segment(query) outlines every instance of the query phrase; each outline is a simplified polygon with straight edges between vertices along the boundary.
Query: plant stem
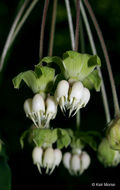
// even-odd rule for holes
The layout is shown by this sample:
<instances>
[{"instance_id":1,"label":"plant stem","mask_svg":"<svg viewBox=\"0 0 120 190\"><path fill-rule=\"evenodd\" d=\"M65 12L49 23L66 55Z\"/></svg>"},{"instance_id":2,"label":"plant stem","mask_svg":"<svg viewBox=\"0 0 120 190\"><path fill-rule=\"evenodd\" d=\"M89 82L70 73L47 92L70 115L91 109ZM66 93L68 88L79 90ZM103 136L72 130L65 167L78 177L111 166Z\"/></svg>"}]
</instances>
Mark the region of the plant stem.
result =
<instances>
[{"instance_id":1,"label":"plant stem","mask_svg":"<svg viewBox=\"0 0 120 190\"><path fill-rule=\"evenodd\" d=\"M89 3L88 0L84 0L84 2L87 8L91 18L95 27L98 37L100 41L100 42L103 52L106 62L108 72L111 86L113 96L114 108L115 112L115 116L116 116L120 115L120 110L119 106L118 99L117 95L116 90L114 79L111 66L110 61L107 50L104 40L102 33L96 18L92 9L92 8Z\"/></svg>"},{"instance_id":2,"label":"plant stem","mask_svg":"<svg viewBox=\"0 0 120 190\"><path fill-rule=\"evenodd\" d=\"M6 41L4 46L0 61L0 72L2 70L5 59L6 56L11 43L11 40L14 33L16 27L25 9L29 1L30 0L26 0L21 7L17 15L16 16L14 21L12 25Z\"/></svg>"},{"instance_id":3,"label":"plant stem","mask_svg":"<svg viewBox=\"0 0 120 190\"><path fill-rule=\"evenodd\" d=\"M54 38L55 28L56 16L57 4L57 0L54 0L53 4L53 8L52 21L51 26L50 39L49 47L48 56L52 56L53 50L53 46Z\"/></svg>"},{"instance_id":4,"label":"plant stem","mask_svg":"<svg viewBox=\"0 0 120 190\"><path fill-rule=\"evenodd\" d=\"M49 2L49 0L45 0L45 2L43 12L42 22L41 26L40 37L40 42L39 55L39 59L41 59L43 55L43 47L44 35L45 25L47 13Z\"/></svg>"},{"instance_id":5,"label":"plant stem","mask_svg":"<svg viewBox=\"0 0 120 190\"><path fill-rule=\"evenodd\" d=\"M99 67L97 67L99 74L101 78L101 90L103 102L105 111L106 121L108 123L109 123L111 119L110 117L110 113L108 103L106 92L104 83L101 70ZM94 55L97 54L96 48L95 45L92 34L88 20L86 14L85 10L81 1L80 6L80 7L83 18L85 24L89 39L92 51Z\"/></svg>"},{"instance_id":6,"label":"plant stem","mask_svg":"<svg viewBox=\"0 0 120 190\"><path fill-rule=\"evenodd\" d=\"M70 33L71 45L73 51L75 47L75 41L74 32L72 19L70 5L69 0L65 0L66 7L68 19L69 29Z\"/></svg>"},{"instance_id":7,"label":"plant stem","mask_svg":"<svg viewBox=\"0 0 120 190\"><path fill-rule=\"evenodd\" d=\"M28 17L35 6L36 4L39 0L34 0L30 5L24 15L16 28L16 29L12 37L11 42L11 46L14 41L17 35L25 22Z\"/></svg>"},{"instance_id":8,"label":"plant stem","mask_svg":"<svg viewBox=\"0 0 120 190\"><path fill-rule=\"evenodd\" d=\"M79 7L80 0L77 0L76 5L76 24L75 37L75 46L74 50L77 51L78 50L79 36L79 29L80 15L80 5Z\"/></svg>"},{"instance_id":9,"label":"plant stem","mask_svg":"<svg viewBox=\"0 0 120 190\"><path fill-rule=\"evenodd\" d=\"M85 42L84 38L83 25L81 17L80 18L80 41L81 53L85 53Z\"/></svg>"}]
</instances>

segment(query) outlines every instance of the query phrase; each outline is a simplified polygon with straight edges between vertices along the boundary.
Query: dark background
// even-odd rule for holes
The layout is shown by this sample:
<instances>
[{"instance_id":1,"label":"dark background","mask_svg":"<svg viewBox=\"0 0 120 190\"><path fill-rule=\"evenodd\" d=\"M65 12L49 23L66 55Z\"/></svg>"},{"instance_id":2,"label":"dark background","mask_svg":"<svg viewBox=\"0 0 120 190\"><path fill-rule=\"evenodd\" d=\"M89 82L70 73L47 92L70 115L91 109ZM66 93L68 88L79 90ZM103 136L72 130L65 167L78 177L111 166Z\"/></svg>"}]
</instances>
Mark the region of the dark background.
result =
<instances>
[{"instance_id":1,"label":"dark background","mask_svg":"<svg viewBox=\"0 0 120 190\"><path fill-rule=\"evenodd\" d=\"M0 136L6 144L7 153L9 158L8 162L12 172L12 190L32 189L46 189L49 184L49 189L56 189L60 188L65 189L79 189L82 187L88 187L88 189L96 189L91 187L91 183L96 182L102 183L106 182L111 183L115 183L117 188L120 189L120 166L113 168L104 168L101 163L97 160L96 153L88 147L86 147L91 157L91 164L89 168L82 176L78 177L70 176L69 174L62 164L55 170L51 176L44 175L40 175L35 166L33 165L31 155L32 148L27 143L22 151L20 145L19 138L24 130L28 129L31 123L25 116L23 109L23 103L26 98L33 96L32 92L24 85L20 90L13 89L12 78L24 70L34 69L34 65L38 63L39 59L38 55L39 53L39 40L41 21L44 1L40 0L39 2L25 23L17 37L10 51L6 61L5 66L0 76ZM119 69L120 49L120 0L111 1L113 0L90 0L90 1L99 23L105 40L111 62L118 95L119 99L120 91L120 73ZM101 94L94 91L92 91L91 100L86 108L81 113L81 129L85 131L89 129L91 130L95 129L104 133L106 125L104 110L102 103ZM71 49L66 11L64 1L58 1L57 17L53 55L57 55L62 56L63 52ZM1 53L12 23L16 14L18 3L20 1L10 0L0 0L0 53ZM111 117L114 117L113 103L110 84L104 58L103 55L100 44L91 21L90 22L97 50L102 62L102 70L108 97L109 105L111 112ZM44 47L44 56L47 56L49 41L52 6L52 0L50 2L45 30ZM55 127L70 127L74 128L75 118L69 120L63 117L60 111L56 120L51 123ZM84 33L86 53L91 53L90 47L86 32L84 27ZM75 13L74 2L71 1L73 20L75 29ZM79 51L80 53L80 46Z\"/></svg>"}]
</instances>

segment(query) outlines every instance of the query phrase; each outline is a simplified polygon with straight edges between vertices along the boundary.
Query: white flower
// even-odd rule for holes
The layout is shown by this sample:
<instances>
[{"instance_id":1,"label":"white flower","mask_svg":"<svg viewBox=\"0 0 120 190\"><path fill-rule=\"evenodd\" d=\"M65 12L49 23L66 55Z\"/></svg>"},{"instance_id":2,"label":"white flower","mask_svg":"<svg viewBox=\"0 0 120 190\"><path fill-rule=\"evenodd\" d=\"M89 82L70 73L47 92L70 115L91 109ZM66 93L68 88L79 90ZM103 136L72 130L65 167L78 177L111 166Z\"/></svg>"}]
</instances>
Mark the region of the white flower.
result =
<instances>
[{"instance_id":1,"label":"white flower","mask_svg":"<svg viewBox=\"0 0 120 190\"><path fill-rule=\"evenodd\" d=\"M41 169L40 168L42 165L42 159L43 151L41 147L35 147L33 150L32 154L33 162L33 163L37 165L39 171L41 174Z\"/></svg>"},{"instance_id":2,"label":"white flower","mask_svg":"<svg viewBox=\"0 0 120 190\"><path fill-rule=\"evenodd\" d=\"M46 173L48 173L50 168L51 169L52 169L54 162L55 158L54 151L52 148L49 148L45 150L43 160L43 167L46 168Z\"/></svg>"},{"instance_id":3,"label":"white flower","mask_svg":"<svg viewBox=\"0 0 120 190\"><path fill-rule=\"evenodd\" d=\"M68 100L68 96L69 84L66 80L61 80L58 84L57 88L55 92L55 98L58 104L59 104L62 111L65 111L65 107L66 105Z\"/></svg>"},{"instance_id":4,"label":"white flower","mask_svg":"<svg viewBox=\"0 0 120 190\"><path fill-rule=\"evenodd\" d=\"M71 157L71 153L68 152L64 154L63 159L63 163L66 169L67 168L69 171L70 167L70 163Z\"/></svg>"},{"instance_id":5,"label":"white flower","mask_svg":"<svg viewBox=\"0 0 120 190\"><path fill-rule=\"evenodd\" d=\"M77 175L78 172L80 172L81 168L80 158L79 155L75 154L73 156L72 154L70 165L71 168L70 169L72 170L73 174Z\"/></svg>"},{"instance_id":6,"label":"white flower","mask_svg":"<svg viewBox=\"0 0 120 190\"><path fill-rule=\"evenodd\" d=\"M49 96L46 101L46 111L45 115L46 119L46 124L47 126L50 120L55 118L57 113L57 105L55 101L53 96Z\"/></svg>"},{"instance_id":7,"label":"white flower","mask_svg":"<svg viewBox=\"0 0 120 190\"><path fill-rule=\"evenodd\" d=\"M24 110L26 114L26 116L30 118L32 120L36 127L43 128L43 127L48 129L49 125L50 120L55 118L57 113L57 105L55 101L53 96L51 96L47 97L46 101L45 102L43 98L40 94L36 94L33 98L34 99L27 99L24 103Z\"/></svg>"},{"instance_id":8,"label":"white flower","mask_svg":"<svg viewBox=\"0 0 120 190\"><path fill-rule=\"evenodd\" d=\"M75 115L80 108L85 107L88 102L90 98L90 93L88 89L83 86L82 82L78 81L71 84L70 85L67 81L63 80L59 82L55 92L55 98L57 103L59 104L62 111L66 111L66 109L69 109L69 116L71 116L74 111L73 117Z\"/></svg>"},{"instance_id":9,"label":"white flower","mask_svg":"<svg viewBox=\"0 0 120 190\"><path fill-rule=\"evenodd\" d=\"M91 162L90 157L87 152L83 151L81 155L81 161L82 169L83 171L87 169L89 167L90 163Z\"/></svg>"},{"instance_id":10,"label":"white flower","mask_svg":"<svg viewBox=\"0 0 120 190\"><path fill-rule=\"evenodd\" d=\"M39 94L37 94L33 97L32 104L32 114L34 118L35 122L35 125L40 126L41 126L41 122L44 118L45 109L45 105L43 97Z\"/></svg>"}]
</instances>

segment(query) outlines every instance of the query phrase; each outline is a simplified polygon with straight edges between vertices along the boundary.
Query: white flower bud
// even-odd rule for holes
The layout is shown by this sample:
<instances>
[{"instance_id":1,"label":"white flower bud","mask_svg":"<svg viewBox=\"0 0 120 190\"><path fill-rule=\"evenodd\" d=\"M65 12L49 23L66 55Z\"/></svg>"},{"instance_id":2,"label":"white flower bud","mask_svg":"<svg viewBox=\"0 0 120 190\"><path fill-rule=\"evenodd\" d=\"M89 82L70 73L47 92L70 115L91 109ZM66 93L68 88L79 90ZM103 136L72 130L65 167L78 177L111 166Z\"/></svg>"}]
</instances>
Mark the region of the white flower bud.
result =
<instances>
[{"instance_id":1,"label":"white flower bud","mask_svg":"<svg viewBox=\"0 0 120 190\"><path fill-rule=\"evenodd\" d=\"M68 96L69 84L66 80L63 80L59 82L55 92L55 98L57 103L59 104L62 111L64 110L65 112L65 105L67 101Z\"/></svg>"},{"instance_id":2,"label":"white flower bud","mask_svg":"<svg viewBox=\"0 0 120 190\"><path fill-rule=\"evenodd\" d=\"M85 170L89 167L90 163L91 162L90 157L87 152L83 151L81 155L81 159L82 169Z\"/></svg>"},{"instance_id":3,"label":"white flower bud","mask_svg":"<svg viewBox=\"0 0 120 190\"><path fill-rule=\"evenodd\" d=\"M48 124L51 119L54 119L57 113L57 105L55 101L53 96L49 96L46 101L46 124Z\"/></svg>"},{"instance_id":4,"label":"white flower bud","mask_svg":"<svg viewBox=\"0 0 120 190\"><path fill-rule=\"evenodd\" d=\"M30 99L25 100L24 105L24 110L27 117L31 114L32 110L32 99L28 98Z\"/></svg>"},{"instance_id":5,"label":"white flower bud","mask_svg":"<svg viewBox=\"0 0 120 190\"><path fill-rule=\"evenodd\" d=\"M54 152L54 163L52 168L49 174L51 174L57 165L58 166L60 164L62 157L62 153L59 149L55 149Z\"/></svg>"},{"instance_id":6,"label":"white flower bud","mask_svg":"<svg viewBox=\"0 0 120 190\"><path fill-rule=\"evenodd\" d=\"M71 153L67 152L66 152L63 157L63 163L65 167L65 168L70 169L70 163L71 157Z\"/></svg>"},{"instance_id":7,"label":"white flower bud","mask_svg":"<svg viewBox=\"0 0 120 190\"><path fill-rule=\"evenodd\" d=\"M33 98L32 103L32 112L35 112L36 113L40 111L45 112L45 106L44 101L41 95L40 94L36 94Z\"/></svg>"},{"instance_id":8,"label":"white flower bud","mask_svg":"<svg viewBox=\"0 0 120 190\"><path fill-rule=\"evenodd\" d=\"M60 164L62 157L62 153L59 149L55 149L54 152L55 158L54 165L57 166Z\"/></svg>"},{"instance_id":9,"label":"white flower bud","mask_svg":"<svg viewBox=\"0 0 120 190\"><path fill-rule=\"evenodd\" d=\"M86 88L83 89L82 104L81 102L83 108L84 107L85 107L88 102L90 98L90 91Z\"/></svg>"},{"instance_id":10,"label":"white flower bud","mask_svg":"<svg viewBox=\"0 0 120 190\"><path fill-rule=\"evenodd\" d=\"M46 173L48 173L49 169L51 169L53 166L55 158L54 151L52 148L47 148L44 153L43 162L43 167L46 167Z\"/></svg>"},{"instance_id":11,"label":"white flower bud","mask_svg":"<svg viewBox=\"0 0 120 190\"><path fill-rule=\"evenodd\" d=\"M75 174L77 174L77 172L80 172L81 166L80 162L80 158L79 155L75 154L74 154L71 159L71 164L70 162L72 172Z\"/></svg>"}]
</instances>

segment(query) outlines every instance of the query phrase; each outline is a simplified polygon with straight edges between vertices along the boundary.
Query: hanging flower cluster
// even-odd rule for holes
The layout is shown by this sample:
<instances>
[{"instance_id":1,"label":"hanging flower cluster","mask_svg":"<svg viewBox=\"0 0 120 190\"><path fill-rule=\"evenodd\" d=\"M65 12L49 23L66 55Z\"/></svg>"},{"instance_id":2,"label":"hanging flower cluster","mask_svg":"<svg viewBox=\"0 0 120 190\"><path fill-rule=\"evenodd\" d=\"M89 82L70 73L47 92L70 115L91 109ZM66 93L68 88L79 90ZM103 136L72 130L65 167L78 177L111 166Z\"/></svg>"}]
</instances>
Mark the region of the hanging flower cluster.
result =
<instances>
[{"instance_id":1,"label":"hanging flower cluster","mask_svg":"<svg viewBox=\"0 0 120 190\"><path fill-rule=\"evenodd\" d=\"M50 147L51 148L44 149L40 147L35 147L33 150L32 155L33 159L33 163L37 165L39 171L41 174L41 167L46 168L46 174L49 174L47 173L51 174L57 165L58 167L60 163L62 158L62 152L58 149L54 149Z\"/></svg>"},{"instance_id":2,"label":"hanging flower cluster","mask_svg":"<svg viewBox=\"0 0 120 190\"><path fill-rule=\"evenodd\" d=\"M32 152L33 162L38 168L41 174L41 168L46 168L46 173L51 174L57 165L58 166L60 164L62 157L62 153L60 149L69 145L75 149L71 149L78 151L70 153L65 153L63 160L64 166L69 170L72 175L82 174L88 167L90 163L90 158L87 152L81 150L81 144L75 142L81 138L84 145L87 144L91 146L91 142L94 139L85 135L85 134L79 137L78 133L71 132L67 129L55 128L56 129L51 128L50 123L51 120L55 119L58 109L58 105L60 106L61 110L65 114L66 110L69 110L69 117L75 115L78 111L80 109L86 106L89 101L90 97L90 90L94 88L98 92L100 89L101 80L95 66L101 66L99 57L86 54L81 54L74 51L68 51L63 54L63 58L57 57L45 57L41 60L39 64L35 66L35 70L33 71L30 70L19 74L13 79L13 83L15 88L19 88L22 80L26 83L29 88L31 88L34 94L33 98L28 98L24 103L24 110L27 117L32 120L34 124L33 128L24 132L21 138L21 144L23 147L23 140L27 133L28 133L35 145L35 147ZM50 63L56 63L60 68L61 72L55 75L55 70ZM46 62L48 66L42 66L42 62ZM56 149L52 149L54 143L57 147ZM72 139L76 139L75 141ZM95 145L95 141L93 144Z\"/></svg>"},{"instance_id":3,"label":"hanging flower cluster","mask_svg":"<svg viewBox=\"0 0 120 190\"><path fill-rule=\"evenodd\" d=\"M65 153L63 157L63 163L66 169L67 168L69 170L70 174L75 175L80 175L89 167L90 163L90 157L87 152L83 151L80 149L75 149L71 151L73 152L72 153L68 152Z\"/></svg>"}]
</instances>

